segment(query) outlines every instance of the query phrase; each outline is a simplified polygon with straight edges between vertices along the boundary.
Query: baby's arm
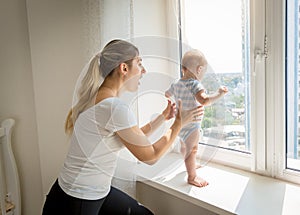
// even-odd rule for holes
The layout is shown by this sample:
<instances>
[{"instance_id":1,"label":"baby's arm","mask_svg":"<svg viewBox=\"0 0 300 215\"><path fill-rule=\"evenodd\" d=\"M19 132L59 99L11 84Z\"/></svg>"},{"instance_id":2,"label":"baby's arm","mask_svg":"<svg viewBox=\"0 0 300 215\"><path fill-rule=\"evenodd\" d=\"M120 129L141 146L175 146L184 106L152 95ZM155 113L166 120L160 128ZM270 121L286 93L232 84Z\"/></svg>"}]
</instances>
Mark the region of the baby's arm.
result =
<instances>
[{"instance_id":1,"label":"baby's arm","mask_svg":"<svg viewBox=\"0 0 300 215\"><path fill-rule=\"evenodd\" d=\"M211 95L208 95L206 94L204 89L200 90L195 96L198 102L205 106L210 105L212 104L225 95L228 91L227 87L223 86L219 88L217 92Z\"/></svg>"}]
</instances>

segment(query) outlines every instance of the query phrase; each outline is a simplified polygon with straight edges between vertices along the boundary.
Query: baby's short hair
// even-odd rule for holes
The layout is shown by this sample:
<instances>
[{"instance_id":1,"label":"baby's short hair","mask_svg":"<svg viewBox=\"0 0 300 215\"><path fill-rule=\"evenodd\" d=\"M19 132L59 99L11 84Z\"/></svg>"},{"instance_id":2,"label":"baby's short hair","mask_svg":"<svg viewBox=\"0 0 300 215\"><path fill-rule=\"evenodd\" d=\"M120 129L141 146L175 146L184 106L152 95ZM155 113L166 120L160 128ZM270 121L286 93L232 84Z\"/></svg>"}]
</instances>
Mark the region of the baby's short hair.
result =
<instances>
[{"instance_id":1,"label":"baby's short hair","mask_svg":"<svg viewBox=\"0 0 300 215\"><path fill-rule=\"evenodd\" d=\"M205 66L207 65L207 61L203 53L197 49L194 49L187 51L184 55L182 59L182 65L183 69L186 69L192 72L199 66Z\"/></svg>"}]
</instances>

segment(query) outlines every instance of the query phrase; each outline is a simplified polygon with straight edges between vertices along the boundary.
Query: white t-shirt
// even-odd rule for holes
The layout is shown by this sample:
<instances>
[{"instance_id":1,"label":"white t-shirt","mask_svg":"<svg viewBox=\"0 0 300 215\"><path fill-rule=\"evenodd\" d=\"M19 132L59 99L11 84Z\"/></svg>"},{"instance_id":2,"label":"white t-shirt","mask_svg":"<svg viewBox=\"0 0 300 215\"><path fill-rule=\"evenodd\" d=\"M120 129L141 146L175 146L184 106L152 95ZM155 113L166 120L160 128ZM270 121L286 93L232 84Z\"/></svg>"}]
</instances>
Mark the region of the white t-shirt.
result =
<instances>
[{"instance_id":1,"label":"white t-shirt","mask_svg":"<svg viewBox=\"0 0 300 215\"><path fill-rule=\"evenodd\" d=\"M85 199L94 200L102 198L108 194L110 190L111 181L115 171L118 153L122 149L123 145L115 132L127 128L137 125L136 119L133 114L128 105L118 98L113 97L105 99L98 103L94 106L81 113L76 121L71 139L70 148L63 166L58 178L59 185L66 193L74 197Z\"/></svg>"}]
</instances>

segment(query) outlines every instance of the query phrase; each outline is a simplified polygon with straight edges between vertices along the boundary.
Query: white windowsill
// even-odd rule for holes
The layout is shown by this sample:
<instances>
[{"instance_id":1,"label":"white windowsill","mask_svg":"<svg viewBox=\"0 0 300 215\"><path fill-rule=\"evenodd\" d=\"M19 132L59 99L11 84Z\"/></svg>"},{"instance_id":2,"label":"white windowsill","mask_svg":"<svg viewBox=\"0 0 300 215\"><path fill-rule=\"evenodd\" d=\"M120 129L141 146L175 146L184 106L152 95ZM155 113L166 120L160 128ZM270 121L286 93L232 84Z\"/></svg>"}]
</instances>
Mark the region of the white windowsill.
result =
<instances>
[{"instance_id":1,"label":"white windowsill","mask_svg":"<svg viewBox=\"0 0 300 215\"><path fill-rule=\"evenodd\" d=\"M272 178L263 176L248 172L210 163L207 165L197 170L199 176L204 178L210 183L207 187L199 188L186 184L186 173L184 164L181 155L177 153L169 153L153 166L148 166L144 164L139 164L136 171L140 174L139 183L144 183L152 187L190 202L217 214L267 215L267 214L278 215L282 215L299 214L300 210L300 186L289 183Z\"/></svg>"}]
</instances>

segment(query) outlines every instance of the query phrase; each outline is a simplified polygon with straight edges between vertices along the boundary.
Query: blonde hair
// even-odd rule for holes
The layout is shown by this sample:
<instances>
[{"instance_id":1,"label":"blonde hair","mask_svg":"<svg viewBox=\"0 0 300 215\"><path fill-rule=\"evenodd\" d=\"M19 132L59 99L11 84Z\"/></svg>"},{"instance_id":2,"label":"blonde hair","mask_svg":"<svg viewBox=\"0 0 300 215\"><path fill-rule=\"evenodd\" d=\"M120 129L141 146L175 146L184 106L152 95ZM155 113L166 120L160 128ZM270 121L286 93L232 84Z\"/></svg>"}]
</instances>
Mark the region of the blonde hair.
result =
<instances>
[{"instance_id":1,"label":"blonde hair","mask_svg":"<svg viewBox=\"0 0 300 215\"><path fill-rule=\"evenodd\" d=\"M125 62L130 66L133 59L137 56L139 52L137 48L132 44L126 41L122 40L112 40L106 45L100 53L93 57L89 64L89 66L86 74L83 78L80 86L78 90L78 102L72 107L67 116L65 124L65 132L68 134L72 133L74 126L75 122L80 114L81 113L90 107L94 105L100 83L101 75L104 79L111 74L114 69L118 67L121 63Z\"/></svg>"},{"instance_id":2,"label":"blonde hair","mask_svg":"<svg viewBox=\"0 0 300 215\"><path fill-rule=\"evenodd\" d=\"M203 53L200 51L196 49L192 49L192 50L187 51L184 55L182 59L182 68L189 71L194 72L198 66L203 66L207 65L207 61Z\"/></svg>"}]
</instances>

